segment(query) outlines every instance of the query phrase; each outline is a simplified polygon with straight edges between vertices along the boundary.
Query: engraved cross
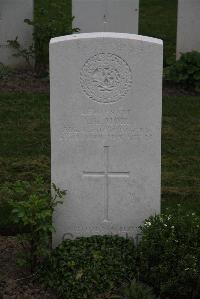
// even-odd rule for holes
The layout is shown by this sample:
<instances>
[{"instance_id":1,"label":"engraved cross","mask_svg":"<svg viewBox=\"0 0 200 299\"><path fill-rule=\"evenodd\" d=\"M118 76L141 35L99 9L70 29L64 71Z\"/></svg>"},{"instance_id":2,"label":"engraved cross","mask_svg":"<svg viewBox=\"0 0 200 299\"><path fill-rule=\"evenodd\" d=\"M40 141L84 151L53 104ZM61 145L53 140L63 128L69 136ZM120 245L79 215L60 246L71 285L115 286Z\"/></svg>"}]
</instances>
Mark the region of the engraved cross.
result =
<instances>
[{"instance_id":1,"label":"engraved cross","mask_svg":"<svg viewBox=\"0 0 200 299\"><path fill-rule=\"evenodd\" d=\"M104 171L83 171L83 176L86 177L103 177L104 179L104 222L108 222L109 220L109 178L125 178L129 177L130 172L117 172L109 171L109 146L104 146Z\"/></svg>"}]
</instances>

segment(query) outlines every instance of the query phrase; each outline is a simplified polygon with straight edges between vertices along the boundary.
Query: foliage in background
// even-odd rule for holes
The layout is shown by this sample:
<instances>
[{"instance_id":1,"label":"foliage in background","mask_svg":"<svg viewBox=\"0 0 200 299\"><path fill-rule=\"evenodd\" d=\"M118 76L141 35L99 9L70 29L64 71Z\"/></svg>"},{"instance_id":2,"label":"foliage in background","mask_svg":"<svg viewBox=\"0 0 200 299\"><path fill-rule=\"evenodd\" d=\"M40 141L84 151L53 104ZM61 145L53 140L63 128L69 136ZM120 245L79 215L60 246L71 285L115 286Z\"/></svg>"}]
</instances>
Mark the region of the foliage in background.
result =
<instances>
[{"instance_id":1,"label":"foliage in background","mask_svg":"<svg viewBox=\"0 0 200 299\"><path fill-rule=\"evenodd\" d=\"M27 23L34 26L34 41L35 39L34 53L36 60L36 70L39 75L44 75L48 73L48 45L50 38L67 34L70 34L77 31L77 28L72 28L71 0L35 0L35 12L33 20L26 20ZM140 0L139 17L139 34L145 35L163 39L164 43L164 66L168 65L175 61L176 47L177 7L177 0ZM17 55L21 54L24 58L24 53L31 53L30 49L24 49L20 46L16 53Z\"/></svg>"},{"instance_id":2,"label":"foliage in background","mask_svg":"<svg viewBox=\"0 0 200 299\"><path fill-rule=\"evenodd\" d=\"M12 185L7 184L2 188L1 192L7 200L10 210L10 217L13 223L19 225L22 231L19 237L19 239L24 249L18 263L22 265L29 265L32 273L43 257L49 253L50 247L50 239L52 231L54 230L52 222L52 214L57 204L62 203L62 198L65 194L65 191L62 191L53 184L52 185L54 191L52 198L49 192L45 190L43 178L39 177L31 184L25 181L18 181Z\"/></svg>"},{"instance_id":3,"label":"foliage in background","mask_svg":"<svg viewBox=\"0 0 200 299\"><path fill-rule=\"evenodd\" d=\"M96 298L96 296L120 287L125 282L133 278L135 270L135 249L133 241L117 236L94 236L87 238L81 238L73 240L66 240L54 250L49 258L45 262L40 274L40 279L46 286L55 290L59 297L64 298L77 299Z\"/></svg>"},{"instance_id":4,"label":"foliage in background","mask_svg":"<svg viewBox=\"0 0 200 299\"><path fill-rule=\"evenodd\" d=\"M32 68L33 64L33 60L35 56L34 44L32 44L27 48L23 48L19 42L18 39L18 37L17 37L13 40L7 40L8 43L11 48L14 49L15 53L12 55L15 57L20 57L24 59L27 64L28 67L31 68Z\"/></svg>"},{"instance_id":5,"label":"foliage in background","mask_svg":"<svg viewBox=\"0 0 200 299\"><path fill-rule=\"evenodd\" d=\"M151 288L146 285L141 283L142 282L138 282L134 279L129 287L126 288L125 292L124 299L156 299L153 293Z\"/></svg>"},{"instance_id":6,"label":"foliage in background","mask_svg":"<svg viewBox=\"0 0 200 299\"><path fill-rule=\"evenodd\" d=\"M152 217L145 221L145 225L140 228L143 235L142 239L137 248L138 256L138 266L139 278L153 287L156 292L160 295L160 298L181 299L198 299L200 292L200 216L198 216L194 213L190 212L186 214L184 209L179 206L174 211Z\"/></svg>"},{"instance_id":7,"label":"foliage in background","mask_svg":"<svg viewBox=\"0 0 200 299\"><path fill-rule=\"evenodd\" d=\"M32 67L33 60L35 60L35 70L38 76L44 76L48 74L49 54L49 42L51 38L58 36L66 35L71 34L78 31L78 28L72 28L72 23L73 19L71 15L71 6L69 6L69 1L51 1L49 0L45 2L35 0L35 12L33 20L25 19L24 22L28 25L33 26L33 38L34 42L28 48L24 48L20 45L17 36L15 40L8 40L8 44L16 51L12 56L24 58L26 62L29 67Z\"/></svg>"},{"instance_id":8,"label":"foliage in background","mask_svg":"<svg viewBox=\"0 0 200 299\"><path fill-rule=\"evenodd\" d=\"M9 75L13 74L12 73L12 70L7 66L6 66L2 63L0 61L0 79L5 79L9 77Z\"/></svg>"},{"instance_id":9,"label":"foliage in background","mask_svg":"<svg viewBox=\"0 0 200 299\"><path fill-rule=\"evenodd\" d=\"M194 51L186 53L185 53L181 55L180 59L173 64L165 70L165 78L169 81L178 84L182 87L188 89L198 91L200 91L200 52Z\"/></svg>"},{"instance_id":10,"label":"foliage in background","mask_svg":"<svg viewBox=\"0 0 200 299\"><path fill-rule=\"evenodd\" d=\"M73 19L71 15L71 3L68 1L59 0L55 1L50 0L42 1L38 1L36 0L35 5L35 13L34 20L25 20L28 24L34 26L34 35L33 33L35 44L36 68L37 73L43 72L47 69L49 56L49 43L50 39L54 37L59 36L70 34L79 30L76 28L72 28L72 21Z\"/></svg>"}]
</instances>

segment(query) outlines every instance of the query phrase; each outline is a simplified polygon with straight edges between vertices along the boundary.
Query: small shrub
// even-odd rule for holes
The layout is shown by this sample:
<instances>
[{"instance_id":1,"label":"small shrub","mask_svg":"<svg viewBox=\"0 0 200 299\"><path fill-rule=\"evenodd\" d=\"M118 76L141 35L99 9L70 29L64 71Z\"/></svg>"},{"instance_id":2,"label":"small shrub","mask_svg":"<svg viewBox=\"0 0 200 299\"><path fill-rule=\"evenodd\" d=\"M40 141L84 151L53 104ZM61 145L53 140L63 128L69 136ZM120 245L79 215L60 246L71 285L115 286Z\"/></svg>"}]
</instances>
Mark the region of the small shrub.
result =
<instances>
[{"instance_id":1,"label":"small shrub","mask_svg":"<svg viewBox=\"0 0 200 299\"><path fill-rule=\"evenodd\" d=\"M13 74L12 73L12 70L7 66L6 66L2 63L0 61L0 79L5 79L9 77L9 75Z\"/></svg>"},{"instance_id":2,"label":"small shrub","mask_svg":"<svg viewBox=\"0 0 200 299\"><path fill-rule=\"evenodd\" d=\"M47 255L50 251L50 240L51 234L54 230L52 222L52 216L54 209L58 204L62 203L62 198L65 194L65 191L62 191L53 184L54 193L53 197L52 197L42 189L44 184L42 178L37 178L36 183L38 187L37 191L24 200L18 201L14 201L12 205L13 205L12 213L14 222L20 224L27 231L19 236L20 241L25 250L22 253L21 259L19 260L22 265L30 265L31 272L33 272L40 262L43 257ZM23 186L19 184L19 188L23 193Z\"/></svg>"},{"instance_id":3,"label":"small shrub","mask_svg":"<svg viewBox=\"0 0 200 299\"><path fill-rule=\"evenodd\" d=\"M62 202L62 198L66 191L62 191L53 184L52 185L54 192L54 196L51 198L50 192L45 187L44 181L41 177L37 177L33 183L31 184L25 181L18 181L12 184L10 183L5 184L1 189L0 193L1 197L1 205L7 213L6 217L8 218L9 223L17 224L20 231L19 240L24 248L18 261L22 265L30 265L32 273L43 257L49 253L50 245L50 240L51 234L54 229L52 222L52 214L56 205Z\"/></svg>"},{"instance_id":4,"label":"small shrub","mask_svg":"<svg viewBox=\"0 0 200 299\"><path fill-rule=\"evenodd\" d=\"M30 183L26 181L6 182L0 186L0 233L7 234L14 234L21 233L23 230L22 226L13 222L13 216L12 214L13 204L21 201L25 201L30 195L36 193L34 192L38 192L38 185L37 180L34 180L31 185ZM47 193L48 191L43 185L43 192Z\"/></svg>"},{"instance_id":5,"label":"small shrub","mask_svg":"<svg viewBox=\"0 0 200 299\"><path fill-rule=\"evenodd\" d=\"M185 214L181 207L178 207L177 211L167 214L163 214L159 216L151 217L147 220L141 229L143 236L141 241L138 246L138 264L139 278L153 287L162 298L179 299L198 299L200 292L200 217L192 213Z\"/></svg>"},{"instance_id":6,"label":"small shrub","mask_svg":"<svg viewBox=\"0 0 200 299\"><path fill-rule=\"evenodd\" d=\"M39 5L36 6L36 11L34 20L24 19L25 23L26 23L34 28L33 38L34 38L35 63L35 69L38 75L42 75L48 71L49 57L49 43L50 39L57 36L68 35L78 31L78 28L72 28L72 24L73 18L68 16L67 11L67 5L66 1L59 2L59 3L52 1L49 3L43 4L43 6Z\"/></svg>"},{"instance_id":7,"label":"small shrub","mask_svg":"<svg viewBox=\"0 0 200 299\"><path fill-rule=\"evenodd\" d=\"M125 291L125 295L124 299L155 299L155 297L152 292L152 289L146 285L143 284L139 282L136 282L136 280L133 280L131 284Z\"/></svg>"},{"instance_id":8,"label":"small shrub","mask_svg":"<svg viewBox=\"0 0 200 299\"><path fill-rule=\"evenodd\" d=\"M133 241L116 236L92 236L94 237L83 238L79 238L75 240L66 240L52 252L51 256L46 260L40 273L40 279L46 286L55 290L60 298L80 299L87 298L96 298L97 295L107 292L121 286L122 282L132 279L135 271L135 251Z\"/></svg>"},{"instance_id":9,"label":"small shrub","mask_svg":"<svg viewBox=\"0 0 200 299\"><path fill-rule=\"evenodd\" d=\"M33 61L35 56L35 52L34 45L32 44L27 48L23 48L19 42L18 39L18 37L17 37L13 40L7 40L9 46L15 50L15 53L12 55L15 57L22 57L26 62L28 67L31 68L33 67Z\"/></svg>"},{"instance_id":10,"label":"small shrub","mask_svg":"<svg viewBox=\"0 0 200 299\"><path fill-rule=\"evenodd\" d=\"M189 52L181 55L181 58L172 65L171 66L166 68L165 71L165 76L166 80L170 81L176 84L178 84L182 87L188 89L193 89L196 91L200 91L200 52L192 51L194 52Z\"/></svg>"},{"instance_id":11,"label":"small shrub","mask_svg":"<svg viewBox=\"0 0 200 299\"><path fill-rule=\"evenodd\" d=\"M43 179L37 176L31 183L27 181L6 182L0 186L0 233L14 234L21 233L27 229L20 223L15 223L13 217L12 210L14 205L27 200L31 195L35 194L43 197L50 198L50 193L48 185L44 183Z\"/></svg>"},{"instance_id":12,"label":"small shrub","mask_svg":"<svg viewBox=\"0 0 200 299\"><path fill-rule=\"evenodd\" d=\"M68 35L80 30L77 28L72 28L73 17L69 17L67 13L67 8L66 1L60 2L59 3L52 1L44 3L43 2L43 6L36 1L35 10L36 10L34 20L26 19L24 21L25 23L33 27L33 39L34 41L29 47L25 48L20 44L17 37L13 40L7 40L8 44L15 50L14 56L23 58L26 62L28 66L32 68L32 64L35 59L35 70L38 76L48 76L49 54L49 43L50 39L57 36Z\"/></svg>"}]
</instances>

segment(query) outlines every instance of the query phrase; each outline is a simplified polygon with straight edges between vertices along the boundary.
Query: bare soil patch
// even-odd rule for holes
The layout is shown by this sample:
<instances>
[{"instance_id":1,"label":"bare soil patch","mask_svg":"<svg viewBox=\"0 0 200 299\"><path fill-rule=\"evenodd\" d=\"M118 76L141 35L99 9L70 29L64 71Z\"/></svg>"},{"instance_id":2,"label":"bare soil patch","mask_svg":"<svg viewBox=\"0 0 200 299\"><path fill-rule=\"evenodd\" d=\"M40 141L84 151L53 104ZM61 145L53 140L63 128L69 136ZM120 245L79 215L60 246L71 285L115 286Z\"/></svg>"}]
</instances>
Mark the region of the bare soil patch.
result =
<instances>
[{"instance_id":1,"label":"bare soil patch","mask_svg":"<svg viewBox=\"0 0 200 299\"><path fill-rule=\"evenodd\" d=\"M24 70L24 71L19 70L21 71L16 71L1 79L0 82L0 92L4 92L9 93L9 92L32 93L49 93L49 82L48 78L38 78L34 72Z\"/></svg>"},{"instance_id":2,"label":"bare soil patch","mask_svg":"<svg viewBox=\"0 0 200 299\"><path fill-rule=\"evenodd\" d=\"M18 266L16 261L18 253L21 249L16 237L6 236L0 236L0 299L45 299L56 299L57 297L49 291L42 288L36 281L35 277L31 275L28 269L23 269Z\"/></svg>"}]
</instances>

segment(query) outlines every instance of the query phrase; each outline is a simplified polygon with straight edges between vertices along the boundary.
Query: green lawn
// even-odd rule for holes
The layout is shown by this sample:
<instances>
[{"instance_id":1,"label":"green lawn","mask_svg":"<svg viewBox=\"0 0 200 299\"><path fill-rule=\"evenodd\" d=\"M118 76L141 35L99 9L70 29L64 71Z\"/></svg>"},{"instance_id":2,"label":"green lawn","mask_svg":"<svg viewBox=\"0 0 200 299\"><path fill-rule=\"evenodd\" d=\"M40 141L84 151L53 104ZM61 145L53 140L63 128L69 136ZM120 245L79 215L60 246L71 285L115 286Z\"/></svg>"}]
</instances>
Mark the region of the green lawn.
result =
<instances>
[{"instance_id":1,"label":"green lawn","mask_svg":"<svg viewBox=\"0 0 200 299\"><path fill-rule=\"evenodd\" d=\"M162 142L162 206L163 210L167 206L173 206L181 202L187 209L191 208L200 211L199 197L200 191L199 177L200 173L200 136L199 132L200 128L200 97L168 97L163 99L163 119Z\"/></svg>"},{"instance_id":2,"label":"green lawn","mask_svg":"<svg viewBox=\"0 0 200 299\"><path fill-rule=\"evenodd\" d=\"M46 95L10 95L0 95L0 117L1 123L0 146L0 183L2 184L7 181L14 181L18 179L27 180L31 181L35 175L43 175L48 185L50 181L50 140L49 117L49 97ZM200 205L198 201L200 191L200 187L198 178L200 171L200 142L199 138L200 122L200 97L165 97L163 101L163 123L162 146L162 209L179 203L183 203L187 209L194 209L200 211Z\"/></svg>"},{"instance_id":3,"label":"green lawn","mask_svg":"<svg viewBox=\"0 0 200 299\"><path fill-rule=\"evenodd\" d=\"M176 48L177 14L177 0L140 0L140 6L139 29L139 33L143 35L152 36L152 37L161 38L164 42L164 65L171 63L175 60Z\"/></svg>"},{"instance_id":4,"label":"green lawn","mask_svg":"<svg viewBox=\"0 0 200 299\"><path fill-rule=\"evenodd\" d=\"M45 177L48 182L50 179L50 138L49 115L49 98L45 95L16 95L11 94L9 95L0 95L0 126L1 130L0 139L0 184L6 181L14 181L18 179L23 180L31 180L36 175L41 175Z\"/></svg>"}]
</instances>

